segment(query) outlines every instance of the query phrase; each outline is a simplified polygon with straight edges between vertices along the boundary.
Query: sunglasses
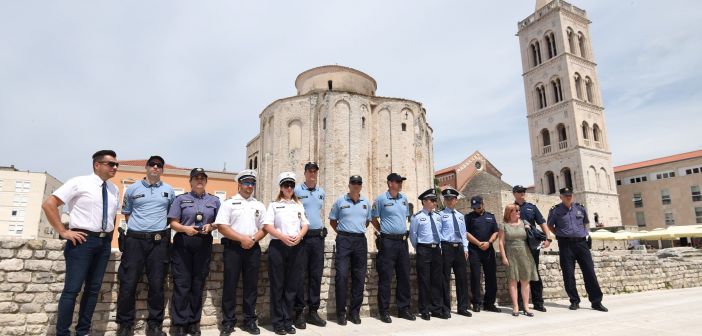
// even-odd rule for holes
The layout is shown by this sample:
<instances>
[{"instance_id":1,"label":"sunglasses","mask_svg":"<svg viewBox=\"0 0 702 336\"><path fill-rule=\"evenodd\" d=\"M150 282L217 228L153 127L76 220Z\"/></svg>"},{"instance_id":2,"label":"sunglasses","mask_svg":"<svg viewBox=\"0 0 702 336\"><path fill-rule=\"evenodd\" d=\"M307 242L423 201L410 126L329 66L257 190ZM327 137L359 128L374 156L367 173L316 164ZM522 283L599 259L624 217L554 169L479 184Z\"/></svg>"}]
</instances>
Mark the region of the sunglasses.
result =
<instances>
[{"instance_id":1,"label":"sunglasses","mask_svg":"<svg viewBox=\"0 0 702 336\"><path fill-rule=\"evenodd\" d=\"M240 183L242 186L251 187L256 185L256 182L249 181L245 181Z\"/></svg>"},{"instance_id":2,"label":"sunglasses","mask_svg":"<svg viewBox=\"0 0 702 336\"><path fill-rule=\"evenodd\" d=\"M288 188L294 188L295 186L295 184L293 183L283 183L281 186L281 188L285 189Z\"/></svg>"},{"instance_id":3,"label":"sunglasses","mask_svg":"<svg viewBox=\"0 0 702 336\"><path fill-rule=\"evenodd\" d=\"M164 166L164 164L159 162L151 162L147 163L147 166L150 167L156 166L158 168L163 168Z\"/></svg>"},{"instance_id":4,"label":"sunglasses","mask_svg":"<svg viewBox=\"0 0 702 336\"><path fill-rule=\"evenodd\" d=\"M116 168L119 167L120 164L118 162L110 161L100 161L99 164L107 165L112 168Z\"/></svg>"},{"instance_id":5,"label":"sunglasses","mask_svg":"<svg viewBox=\"0 0 702 336\"><path fill-rule=\"evenodd\" d=\"M515 212L519 213L521 211L518 209L514 210L511 211Z\"/></svg>"}]
</instances>

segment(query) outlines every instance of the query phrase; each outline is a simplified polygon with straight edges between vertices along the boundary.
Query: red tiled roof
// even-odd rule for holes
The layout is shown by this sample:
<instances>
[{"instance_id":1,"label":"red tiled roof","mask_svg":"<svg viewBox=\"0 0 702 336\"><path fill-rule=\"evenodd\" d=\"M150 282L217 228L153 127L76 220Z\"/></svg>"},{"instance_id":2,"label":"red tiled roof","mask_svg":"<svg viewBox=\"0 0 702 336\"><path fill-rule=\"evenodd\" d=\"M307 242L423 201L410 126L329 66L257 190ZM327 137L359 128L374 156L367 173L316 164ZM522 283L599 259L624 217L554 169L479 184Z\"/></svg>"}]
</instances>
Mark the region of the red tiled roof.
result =
<instances>
[{"instance_id":1,"label":"red tiled roof","mask_svg":"<svg viewBox=\"0 0 702 336\"><path fill-rule=\"evenodd\" d=\"M641 162L628 164L614 167L614 172L620 172L635 169L657 165L689 159L695 158L702 157L702 150L698 150L696 151L688 152L665 157L658 158Z\"/></svg>"},{"instance_id":2,"label":"red tiled roof","mask_svg":"<svg viewBox=\"0 0 702 336\"><path fill-rule=\"evenodd\" d=\"M143 159L145 160L121 160L119 161L120 165L124 166L128 166L145 167L146 163L147 160ZM186 168L182 168L171 165L166 163L164 167L164 168L169 169L178 169L189 170Z\"/></svg>"}]
</instances>

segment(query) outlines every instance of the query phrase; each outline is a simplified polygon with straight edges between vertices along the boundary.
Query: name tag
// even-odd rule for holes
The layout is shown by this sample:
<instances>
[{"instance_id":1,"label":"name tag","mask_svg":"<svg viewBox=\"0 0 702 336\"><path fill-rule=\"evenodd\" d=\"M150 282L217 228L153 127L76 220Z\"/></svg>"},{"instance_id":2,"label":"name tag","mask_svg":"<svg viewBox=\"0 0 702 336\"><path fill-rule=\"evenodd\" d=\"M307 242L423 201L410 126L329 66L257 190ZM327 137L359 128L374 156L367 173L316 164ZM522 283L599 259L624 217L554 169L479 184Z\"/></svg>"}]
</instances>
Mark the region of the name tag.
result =
<instances>
[{"instance_id":1,"label":"name tag","mask_svg":"<svg viewBox=\"0 0 702 336\"><path fill-rule=\"evenodd\" d=\"M345 205L340 207L342 208L340 209L345 209L350 208L350 205Z\"/></svg>"},{"instance_id":2,"label":"name tag","mask_svg":"<svg viewBox=\"0 0 702 336\"><path fill-rule=\"evenodd\" d=\"M277 209L281 209L285 208L284 204L283 206L276 206L275 208Z\"/></svg>"},{"instance_id":3,"label":"name tag","mask_svg":"<svg viewBox=\"0 0 702 336\"><path fill-rule=\"evenodd\" d=\"M191 204L195 202L192 200L184 200L180 202L183 204Z\"/></svg>"},{"instance_id":4,"label":"name tag","mask_svg":"<svg viewBox=\"0 0 702 336\"><path fill-rule=\"evenodd\" d=\"M384 207L389 207L394 205L394 203L388 203L384 204Z\"/></svg>"},{"instance_id":5,"label":"name tag","mask_svg":"<svg viewBox=\"0 0 702 336\"><path fill-rule=\"evenodd\" d=\"M242 203L240 202L233 202L232 205L239 205Z\"/></svg>"},{"instance_id":6,"label":"name tag","mask_svg":"<svg viewBox=\"0 0 702 336\"><path fill-rule=\"evenodd\" d=\"M424 217L419 218L420 221L426 221L426 218Z\"/></svg>"},{"instance_id":7,"label":"name tag","mask_svg":"<svg viewBox=\"0 0 702 336\"><path fill-rule=\"evenodd\" d=\"M133 195L129 198L133 199L136 199L145 197L145 195L144 194L141 194L137 195Z\"/></svg>"},{"instance_id":8,"label":"name tag","mask_svg":"<svg viewBox=\"0 0 702 336\"><path fill-rule=\"evenodd\" d=\"M304 199L308 198L308 196L298 196L298 199Z\"/></svg>"}]
</instances>

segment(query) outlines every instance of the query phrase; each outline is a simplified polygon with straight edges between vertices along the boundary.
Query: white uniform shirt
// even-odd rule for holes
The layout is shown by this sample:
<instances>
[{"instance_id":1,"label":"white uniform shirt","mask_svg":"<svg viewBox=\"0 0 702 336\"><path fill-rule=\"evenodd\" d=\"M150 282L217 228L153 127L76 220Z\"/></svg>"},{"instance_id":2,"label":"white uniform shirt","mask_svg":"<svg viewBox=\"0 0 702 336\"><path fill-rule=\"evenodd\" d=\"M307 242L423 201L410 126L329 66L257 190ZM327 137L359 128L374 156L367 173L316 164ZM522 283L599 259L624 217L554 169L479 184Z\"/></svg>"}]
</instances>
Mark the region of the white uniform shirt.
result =
<instances>
[{"instance_id":1,"label":"white uniform shirt","mask_svg":"<svg viewBox=\"0 0 702 336\"><path fill-rule=\"evenodd\" d=\"M264 221L266 210L264 204L252 197L245 199L239 193L233 197L223 202L220 208L214 223L224 225L228 225L237 233L251 237L253 237L257 231L261 229Z\"/></svg>"},{"instance_id":2,"label":"white uniform shirt","mask_svg":"<svg viewBox=\"0 0 702 336\"><path fill-rule=\"evenodd\" d=\"M69 180L52 194L65 203L70 216L69 229L81 229L96 232L102 232L102 217L103 211L102 188L103 180L95 174L90 175L75 177ZM108 201L107 222L106 232L114 231L115 216L119 209L119 191L115 184L106 180Z\"/></svg>"},{"instance_id":3,"label":"white uniform shirt","mask_svg":"<svg viewBox=\"0 0 702 336\"><path fill-rule=\"evenodd\" d=\"M274 225L275 228L284 234L291 236L296 236L300 232L303 225L309 225L309 221L305 215L305 211L302 204L292 200L288 201L282 199L279 201L270 203L266 212L264 220L264 225ZM271 236L271 239L278 239L272 236Z\"/></svg>"}]
</instances>

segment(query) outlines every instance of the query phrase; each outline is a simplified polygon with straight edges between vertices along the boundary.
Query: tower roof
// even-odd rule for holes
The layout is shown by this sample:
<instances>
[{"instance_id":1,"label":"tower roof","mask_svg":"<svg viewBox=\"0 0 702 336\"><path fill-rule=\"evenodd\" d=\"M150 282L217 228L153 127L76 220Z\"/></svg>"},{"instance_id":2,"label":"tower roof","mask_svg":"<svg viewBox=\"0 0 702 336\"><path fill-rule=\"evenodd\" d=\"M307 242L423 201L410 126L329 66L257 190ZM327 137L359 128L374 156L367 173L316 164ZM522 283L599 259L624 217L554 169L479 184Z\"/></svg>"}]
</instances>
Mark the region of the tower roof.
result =
<instances>
[{"instance_id":1,"label":"tower roof","mask_svg":"<svg viewBox=\"0 0 702 336\"><path fill-rule=\"evenodd\" d=\"M548 3L552 1L553 0L536 0L535 12L536 11L537 11L548 4Z\"/></svg>"},{"instance_id":2,"label":"tower roof","mask_svg":"<svg viewBox=\"0 0 702 336\"><path fill-rule=\"evenodd\" d=\"M328 91L340 91L356 93L369 96L374 96L377 88L377 83L372 77L358 70L352 68L336 65L326 65L307 70L298 75L295 81L295 85L299 95L305 95L313 92Z\"/></svg>"}]
</instances>

